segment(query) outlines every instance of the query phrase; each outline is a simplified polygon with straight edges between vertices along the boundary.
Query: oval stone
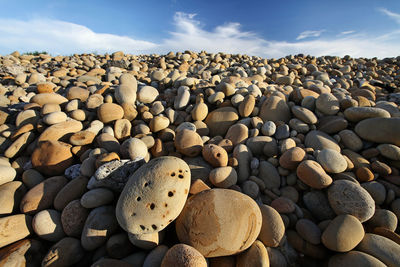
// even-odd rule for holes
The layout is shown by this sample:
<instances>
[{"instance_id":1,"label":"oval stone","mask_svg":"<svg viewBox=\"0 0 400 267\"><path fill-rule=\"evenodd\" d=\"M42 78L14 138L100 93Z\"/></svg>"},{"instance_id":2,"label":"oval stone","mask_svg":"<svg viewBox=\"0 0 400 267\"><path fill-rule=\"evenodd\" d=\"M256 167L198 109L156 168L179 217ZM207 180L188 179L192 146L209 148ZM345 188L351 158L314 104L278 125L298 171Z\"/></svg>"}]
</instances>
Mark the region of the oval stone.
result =
<instances>
[{"instance_id":1,"label":"oval stone","mask_svg":"<svg viewBox=\"0 0 400 267\"><path fill-rule=\"evenodd\" d=\"M184 208L176 222L176 230L179 240L184 243L193 246L205 257L215 257L232 255L245 250L251 246L258 236L260 232L262 223L262 216L259 208L255 201L246 195L236 191L227 189L213 189L203 191L189 198Z\"/></svg>"},{"instance_id":2,"label":"oval stone","mask_svg":"<svg viewBox=\"0 0 400 267\"><path fill-rule=\"evenodd\" d=\"M128 232L134 234L141 234L161 231L177 217L183 208L189 192L191 178L189 166L179 158L168 156L153 159L146 164L140 167L130 178L124 188L118 200L116 212L117 219L121 227Z\"/></svg>"}]
</instances>

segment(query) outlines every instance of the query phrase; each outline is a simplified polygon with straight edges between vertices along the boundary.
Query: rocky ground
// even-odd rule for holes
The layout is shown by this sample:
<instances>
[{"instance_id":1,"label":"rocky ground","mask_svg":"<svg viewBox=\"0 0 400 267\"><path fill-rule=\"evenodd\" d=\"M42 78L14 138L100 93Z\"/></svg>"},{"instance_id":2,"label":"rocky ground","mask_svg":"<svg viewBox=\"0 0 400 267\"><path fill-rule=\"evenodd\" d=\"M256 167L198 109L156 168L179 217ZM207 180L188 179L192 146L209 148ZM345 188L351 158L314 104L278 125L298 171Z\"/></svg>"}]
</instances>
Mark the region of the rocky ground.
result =
<instances>
[{"instance_id":1,"label":"rocky ground","mask_svg":"<svg viewBox=\"0 0 400 267\"><path fill-rule=\"evenodd\" d=\"M185 52L162 55L127 55L121 52L105 55L86 54L69 56L20 55L17 51L0 59L0 266L196 266L226 267L231 266L400 266L400 237L397 230L400 210L400 58L378 59L296 56L270 60L242 55Z\"/></svg>"}]
</instances>

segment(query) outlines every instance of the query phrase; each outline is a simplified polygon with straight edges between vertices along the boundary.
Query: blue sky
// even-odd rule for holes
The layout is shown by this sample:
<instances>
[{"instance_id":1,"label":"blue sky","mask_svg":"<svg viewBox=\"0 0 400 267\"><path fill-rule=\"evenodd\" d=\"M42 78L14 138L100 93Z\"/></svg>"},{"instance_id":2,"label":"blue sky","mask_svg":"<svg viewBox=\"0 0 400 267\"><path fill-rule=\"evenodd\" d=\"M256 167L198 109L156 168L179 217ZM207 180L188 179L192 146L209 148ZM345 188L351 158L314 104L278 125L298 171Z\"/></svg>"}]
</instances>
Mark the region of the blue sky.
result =
<instances>
[{"instance_id":1,"label":"blue sky","mask_svg":"<svg viewBox=\"0 0 400 267\"><path fill-rule=\"evenodd\" d=\"M162 53L187 50L215 52L240 53L270 58L302 53L318 56L323 55L350 55L356 57L387 57L400 55L400 0L391 0L313 1L309 0L297 1L293 0L279 1L236 1L181 0L113 1L82 1L68 0L52 1L40 0L8 1L0 0L2 9L7 11L0 14L0 54L7 54L17 50L21 52L40 50L44 50L53 54L92 53L109 53L119 50L134 54Z\"/></svg>"}]
</instances>

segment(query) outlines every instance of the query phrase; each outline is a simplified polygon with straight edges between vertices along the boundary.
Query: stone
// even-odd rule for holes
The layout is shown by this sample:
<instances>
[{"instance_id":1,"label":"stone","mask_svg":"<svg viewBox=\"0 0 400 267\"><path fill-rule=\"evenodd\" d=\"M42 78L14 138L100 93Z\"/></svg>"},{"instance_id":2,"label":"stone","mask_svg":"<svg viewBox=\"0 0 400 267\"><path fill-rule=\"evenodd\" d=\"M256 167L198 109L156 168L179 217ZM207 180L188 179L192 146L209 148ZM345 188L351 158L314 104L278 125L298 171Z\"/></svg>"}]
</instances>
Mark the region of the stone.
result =
<instances>
[{"instance_id":1,"label":"stone","mask_svg":"<svg viewBox=\"0 0 400 267\"><path fill-rule=\"evenodd\" d=\"M276 126L274 122L272 121L265 121L261 129L262 134L266 136L272 136L274 135L276 130Z\"/></svg>"},{"instance_id":2,"label":"stone","mask_svg":"<svg viewBox=\"0 0 400 267\"><path fill-rule=\"evenodd\" d=\"M74 238L69 237L65 237L51 247L43 259L41 266L45 267L56 266L71 266L79 263L84 256L85 252L82 247L79 240Z\"/></svg>"},{"instance_id":3,"label":"stone","mask_svg":"<svg viewBox=\"0 0 400 267\"><path fill-rule=\"evenodd\" d=\"M2 185L6 183L10 182L14 180L17 174L16 170L10 166L6 166L0 165L0 185Z\"/></svg>"},{"instance_id":4,"label":"stone","mask_svg":"<svg viewBox=\"0 0 400 267\"><path fill-rule=\"evenodd\" d=\"M222 167L227 166L228 160L228 155L226 151L226 150L219 146L214 144L208 144L203 147L202 151L202 155L204 159L214 167Z\"/></svg>"},{"instance_id":5,"label":"stone","mask_svg":"<svg viewBox=\"0 0 400 267\"><path fill-rule=\"evenodd\" d=\"M356 152L362 149L363 147L363 143L361 139L351 130L346 129L339 132L339 135L341 139L341 143L344 144L345 147L351 150Z\"/></svg>"},{"instance_id":6,"label":"stone","mask_svg":"<svg viewBox=\"0 0 400 267\"><path fill-rule=\"evenodd\" d=\"M82 130L83 126L81 122L80 121L72 120L67 120L69 121L62 122L52 125L44 130L39 137L38 141L40 142L49 140L56 141L62 139L61 141L65 139L68 140L70 136L74 133L79 131Z\"/></svg>"},{"instance_id":7,"label":"stone","mask_svg":"<svg viewBox=\"0 0 400 267\"><path fill-rule=\"evenodd\" d=\"M24 171L22 175L22 181L26 187L31 188L35 186L44 180L44 178L42 174L34 169L29 169L25 171Z\"/></svg>"},{"instance_id":8,"label":"stone","mask_svg":"<svg viewBox=\"0 0 400 267\"><path fill-rule=\"evenodd\" d=\"M168 250L163 259L160 267L179 266L184 266L203 267L207 267L207 263L203 255L198 251L194 248L185 244L176 244Z\"/></svg>"},{"instance_id":9,"label":"stone","mask_svg":"<svg viewBox=\"0 0 400 267\"><path fill-rule=\"evenodd\" d=\"M5 217L0 218L0 248L8 245L12 243L20 240L30 235L32 231L31 225L32 219L30 216L23 214L16 214L18 215L13 215Z\"/></svg>"},{"instance_id":10,"label":"stone","mask_svg":"<svg viewBox=\"0 0 400 267\"><path fill-rule=\"evenodd\" d=\"M138 234L157 232L162 230L172 222L179 214L182 210L189 192L190 183L191 179L189 166L179 158L168 156L153 159L138 169L130 178L124 188L120 196L117 204L116 215L120 226L129 233Z\"/></svg>"},{"instance_id":11,"label":"stone","mask_svg":"<svg viewBox=\"0 0 400 267\"><path fill-rule=\"evenodd\" d=\"M4 156L9 157L7 158L12 158L20 154L24 151L27 146L34 141L35 137L35 134L32 132L26 132L19 136L4 152Z\"/></svg>"},{"instance_id":12,"label":"stone","mask_svg":"<svg viewBox=\"0 0 400 267\"><path fill-rule=\"evenodd\" d=\"M170 121L167 117L161 116L156 116L150 121L149 126L151 130L151 132L155 133L160 131L168 127L170 123Z\"/></svg>"},{"instance_id":13,"label":"stone","mask_svg":"<svg viewBox=\"0 0 400 267\"><path fill-rule=\"evenodd\" d=\"M304 142L306 147L310 147L314 149L314 150L331 149L340 152L340 148L337 142L337 141L327 134L323 132L316 130L315 130L308 132L305 138L305 142Z\"/></svg>"},{"instance_id":14,"label":"stone","mask_svg":"<svg viewBox=\"0 0 400 267\"><path fill-rule=\"evenodd\" d=\"M359 137L365 140L378 143L388 143L400 146L400 138L398 134L400 130L400 118L371 118L360 121L355 127L355 131Z\"/></svg>"},{"instance_id":15,"label":"stone","mask_svg":"<svg viewBox=\"0 0 400 267\"><path fill-rule=\"evenodd\" d=\"M235 108L229 107L221 107L209 113L205 120L205 122L210 130L210 136L217 136L215 135L225 136L230 126L232 126L239 118L238 114Z\"/></svg>"},{"instance_id":16,"label":"stone","mask_svg":"<svg viewBox=\"0 0 400 267\"><path fill-rule=\"evenodd\" d=\"M193 131L187 129L183 129L177 133L174 142L175 147L177 151L186 156L193 157L194 157L198 156L201 152L203 148L203 141L200 136L200 135Z\"/></svg>"},{"instance_id":17,"label":"stone","mask_svg":"<svg viewBox=\"0 0 400 267\"><path fill-rule=\"evenodd\" d=\"M151 86L142 86L137 93L137 100L141 102L146 104L151 103L158 97L159 93L157 89Z\"/></svg>"},{"instance_id":18,"label":"stone","mask_svg":"<svg viewBox=\"0 0 400 267\"><path fill-rule=\"evenodd\" d=\"M56 93L42 93L34 96L30 99L30 102L33 103L40 104L38 105L42 106L46 104L59 104L57 105L63 104L68 102L68 99L61 95Z\"/></svg>"},{"instance_id":19,"label":"stone","mask_svg":"<svg viewBox=\"0 0 400 267\"><path fill-rule=\"evenodd\" d=\"M123 119L124 111L122 107L116 104L112 103L105 103L101 105L100 105L98 109L97 110L97 115L100 121L104 123L108 123L119 119Z\"/></svg>"},{"instance_id":20,"label":"stone","mask_svg":"<svg viewBox=\"0 0 400 267\"><path fill-rule=\"evenodd\" d=\"M279 213L275 209L270 206L264 204L259 206L261 211L262 217L262 223L261 230L259 234L258 239L267 247L278 247L282 240L284 236L285 232L285 226L281 217Z\"/></svg>"},{"instance_id":21,"label":"stone","mask_svg":"<svg viewBox=\"0 0 400 267\"><path fill-rule=\"evenodd\" d=\"M279 159L279 162L280 166L287 169L292 170L296 169L299 164L305 159L306 155L305 151L302 148L298 147L294 147L284 152Z\"/></svg>"},{"instance_id":22,"label":"stone","mask_svg":"<svg viewBox=\"0 0 400 267\"><path fill-rule=\"evenodd\" d=\"M174 101L174 108L175 110L179 110L185 108L189 102L190 94L189 87L185 86L181 86L178 88L177 95Z\"/></svg>"},{"instance_id":23,"label":"stone","mask_svg":"<svg viewBox=\"0 0 400 267\"><path fill-rule=\"evenodd\" d=\"M184 208L176 221L176 230L178 238L181 242L192 246L200 252L204 257L216 257L232 255L239 253L249 248L256 239L260 232L262 223L262 216L260 210L255 201L242 193L227 189L213 189L203 191L189 198Z\"/></svg>"},{"instance_id":24,"label":"stone","mask_svg":"<svg viewBox=\"0 0 400 267\"><path fill-rule=\"evenodd\" d=\"M311 187L315 189L322 189L327 187L332 184L333 179L329 176L318 162L311 160L305 160L299 164L296 170L296 173L299 179L306 184Z\"/></svg>"},{"instance_id":25,"label":"stone","mask_svg":"<svg viewBox=\"0 0 400 267\"><path fill-rule=\"evenodd\" d=\"M114 195L112 191L108 189L104 188L95 188L83 194L80 200L81 205L85 208L90 209L98 207L109 204L113 201L114 197Z\"/></svg>"},{"instance_id":26,"label":"stone","mask_svg":"<svg viewBox=\"0 0 400 267\"><path fill-rule=\"evenodd\" d=\"M305 240L310 243L314 245L317 245L321 243L321 231L319 227L312 221L308 219L301 219L296 222L296 226L295 227L298 234Z\"/></svg>"},{"instance_id":27,"label":"stone","mask_svg":"<svg viewBox=\"0 0 400 267\"><path fill-rule=\"evenodd\" d=\"M204 102L203 95L196 97L196 104L193 108L191 112L192 117L194 121L202 121L207 117L208 113L208 107Z\"/></svg>"},{"instance_id":28,"label":"stone","mask_svg":"<svg viewBox=\"0 0 400 267\"><path fill-rule=\"evenodd\" d=\"M304 194L303 199L306 208L310 211L312 215L320 221L334 219L332 218L336 217L335 213L331 207L328 200L327 196L321 191L311 191Z\"/></svg>"},{"instance_id":29,"label":"stone","mask_svg":"<svg viewBox=\"0 0 400 267\"><path fill-rule=\"evenodd\" d=\"M295 117L299 119L305 123L310 124L316 124L318 120L318 119L313 112L306 108L298 106L293 106L291 109L292 112Z\"/></svg>"},{"instance_id":30,"label":"stone","mask_svg":"<svg viewBox=\"0 0 400 267\"><path fill-rule=\"evenodd\" d=\"M291 116L290 114L290 110L286 102L281 98L277 96L271 96L265 101L264 101L261 107L259 116L264 122L269 121L277 122L278 121L282 121L286 123L290 120Z\"/></svg>"},{"instance_id":31,"label":"stone","mask_svg":"<svg viewBox=\"0 0 400 267\"><path fill-rule=\"evenodd\" d=\"M332 184L328 189L328 197L330 205L337 215L346 214L353 215L362 222L369 220L375 213L375 203L373 199L370 195L365 189L358 185L350 181L344 180L335 180Z\"/></svg>"},{"instance_id":32,"label":"stone","mask_svg":"<svg viewBox=\"0 0 400 267\"><path fill-rule=\"evenodd\" d=\"M30 124L35 125L38 121L40 117L39 112L35 110L31 109L27 109L29 110L26 110L19 112L15 120L15 126L17 127L21 127L25 125Z\"/></svg>"},{"instance_id":33,"label":"stone","mask_svg":"<svg viewBox=\"0 0 400 267\"><path fill-rule=\"evenodd\" d=\"M61 219L62 227L66 235L73 237L80 238L86 220L89 214L89 210L85 208L80 204L80 200L78 199L70 202L63 210L61 214Z\"/></svg>"},{"instance_id":34,"label":"stone","mask_svg":"<svg viewBox=\"0 0 400 267\"><path fill-rule=\"evenodd\" d=\"M329 223L327 227L323 232L321 238L322 242L325 246L331 250L339 252L347 252L355 248L361 241L364 237L365 232L361 223L357 218L351 215L345 214L338 216Z\"/></svg>"},{"instance_id":35,"label":"stone","mask_svg":"<svg viewBox=\"0 0 400 267\"><path fill-rule=\"evenodd\" d=\"M130 242L135 246L142 249L149 250L154 248L158 246L163 241L165 232L163 231L159 231L161 232L156 232L144 234L136 234L128 233L128 237Z\"/></svg>"},{"instance_id":36,"label":"stone","mask_svg":"<svg viewBox=\"0 0 400 267\"><path fill-rule=\"evenodd\" d=\"M361 184L361 185L372 197L377 205L382 205L384 202L386 198L386 188L380 183L376 181L369 181L371 182L366 182Z\"/></svg>"},{"instance_id":37,"label":"stone","mask_svg":"<svg viewBox=\"0 0 400 267\"><path fill-rule=\"evenodd\" d=\"M71 87L67 90L67 94L66 96L68 100L78 99L83 102L84 102L88 99L89 95L89 90L80 87L74 86L75 87Z\"/></svg>"},{"instance_id":38,"label":"stone","mask_svg":"<svg viewBox=\"0 0 400 267\"><path fill-rule=\"evenodd\" d=\"M165 245L159 245L151 251L148 254L143 263L142 267L148 267L157 266L161 266L162 262L162 261L168 250L168 247Z\"/></svg>"},{"instance_id":39,"label":"stone","mask_svg":"<svg viewBox=\"0 0 400 267\"><path fill-rule=\"evenodd\" d=\"M266 188L271 189L275 188L277 189L280 187L281 183L281 179L277 169L270 162L266 161L261 161L259 167L259 178L262 179L266 187ZM249 174L246 178L246 180L248 176L251 176Z\"/></svg>"},{"instance_id":40,"label":"stone","mask_svg":"<svg viewBox=\"0 0 400 267\"><path fill-rule=\"evenodd\" d=\"M330 149L322 149L322 150L318 152L316 158L318 162L326 172L333 173L339 173L344 172L347 168L347 162L345 158L338 152L334 150Z\"/></svg>"},{"instance_id":41,"label":"stone","mask_svg":"<svg viewBox=\"0 0 400 267\"><path fill-rule=\"evenodd\" d=\"M238 110L241 117L249 117L252 112L254 108L256 101L254 96L252 95L247 95L244 99L239 106Z\"/></svg>"},{"instance_id":42,"label":"stone","mask_svg":"<svg viewBox=\"0 0 400 267\"><path fill-rule=\"evenodd\" d=\"M391 117L389 112L383 109L375 107L349 107L351 108L347 108L344 112L344 115L347 120L354 122L358 122L365 119L372 118L389 118Z\"/></svg>"},{"instance_id":43,"label":"stone","mask_svg":"<svg viewBox=\"0 0 400 267\"><path fill-rule=\"evenodd\" d=\"M96 134L90 131L86 130L82 131L80 131L75 133L72 135L71 136L69 140L72 145L77 146L82 146L87 145L93 143L94 140L96 136Z\"/></svg>"},{"instance_id":44,"label":"stone","mask_svg":"<svg viewBox=\"0 0 400 267\"><path fill-rule=\"evenodd\" d=\"M118 225L117 221L115 217L115 207L111 206L102 206L92 210L89 214L86 220L83 230L82 229L81 242L82 246L84 249L89 251L94 250L99 247L106 243L107 239L118 229Z\"/></svg>"},{"instance_id":45,"label":"stone","mask_svg":"<svg viewBox=\"0 0 400 267\"><path fill-rule=\"evenodd\" d=\"M376 147L379 151L381 155L392 160L400 160L400 147L397 146L392 144L381 144Z\"/></svg>"},{"instance_id":46,"label":"stone","mask_svg":"<svg viewBox=\"0 0 400 267\"><path fill-rule=\"evenodd\" d=\"M56 210L62 211L68 203L69 203L73 200L78 199L86 192L86 187L88 183L88 178L87 178L83 176L79 176L72 180L67 183L57 194L54 200L53 205Z\"/></svg>"},{"instance_id":47,"label":"stone","mask_svg":"<svg viewBox=\"0 0 400 267\"><path fill-rule=\"evenodd\" d=\"M228 188L236 184L237 180L237 173L234 168L233 168L229 166L224 166L226 167L218 167L212 170L209 175L209 179L212 184L217 187L222 188Z\"/></svg>"},{"instance_id":48,"label":"stone","mask_svg":"<svg viewBox=\"0 0 400 267\"><path fill-rule=\"evenodd\" d=\"M0 204L1 202L0 211L0 215L4 216L5 215L10 215L15 211L18 209L20 201L25 194L26 192L26 188L24 184L22 182L18 181L13 181L0 185Z\"/></svg>"},{"instance_id":49,"label":"stone","mask_svg":"<svg viewBox=\"0 0 400 267\"><path fill-rule=\"evenodd\" d=\"M139 159L141 158L145 158L148 153L148 150L146 145L141 139L135 138L129 138L123 142L120 148L121 155L125 158L129 158L129 159L134 161Z\"/></svg>"},{"instance_id":50,"label":"stone","mask_svg":"<svg viewBox=\"0 0 400 267\"><path fill-rule=\"evenodd\" d=\"M51 209L46 209L48 210L43 210L37 213L33 218L32 223L32 227L35 233L41 238L48 241L56 242L62 239L65 235L62 227L61 220L61 215L58 211Z\"/></svg>"},{"instance_id":51,"label":"stone","mask_svg":"<svg viewBox=\"0 0 400 267\"><path fill-rule=\"evenodd\" d=\"M387 266L395 267L400 265L400 245L385 237L378 235L367 233L364 237L360 244L356 248L357 250L368 254L374 257L380 261Z\"/></svg>"},{"instance_id":52,"label":"stone","mask_svg":"<svg viewBox=\"0 0 400 267\"><path fill-rule=\"evenodd\" d=\"M316 108L321 112L326 115L335 115L340 110L339 101L333 94L327 93L322 93L316 100Z\"/></svg>"},{"instance_id":53,"label":"stone","mask_svg":"<svg viewBox=\"0 0 400 267\"><path fill-rule=\"evenodd\" d=\"M320 118L319 119L317 126L318 125L317 129L328 134L334 134L340 131L345 130L348 126L348 121L344 118L340 116L325 116Z\"/></svg>"},{"instance_id":54,"label":"stone","mask_svg":"<svg viewBox=\"0 0 400 267\"><path fill-rule=\"evenodd\" d=\"M270 145L272 143L276 143L275 139L272 138L267 136L257 136L253 137L247 138L246 145L251 151L253 155L261 155L263 154L263 150L266 145Z\"/></svg>"},{"instance_id":55,"label":"stone","mask_svg":"<svg viewBox=\"0 0 400 267\"><path fill-rule=\"evenodd\" d=\"M127 160L120 160L122 161L115 160L104 164L97 169L94 174L90 179L87 186L88 189L92 189L100 187L108 188L116 192L121 192L123 189L129 178L138 168L144 164L144 161L141 157L133 161Z\"/></svg>"},{"instance_id":56,"label":"stone","mask_svg":"<svg viewBox=\"0 0 400 267\"><path fill-rule=\"evenodd\" d=\"M189 166L191 173L191 180L194 181L198 179L201 179L202 181L206 181L209 176L210 172L212 168L202 157L184 157L183 159Z\"/></svg>"},{"instance_id":57,"label":"stone","mask_svg":"<svg viewBox=\"0 0 400 267\"><path fill-rule=\"evenodd\" d=\"M28 191L21 200L20 207L21 212L27 214L34 214L42 210L50 208L53 204L53 202L57 194L67 183L67 179L62 176L55 176L45 180Z\"/></svg>"},{"instance_id":58,"label":"stone","mask_svg":"<svg viewBox=\"0 0 400 267\"><path fill-rule=\"evenodd\" d=\"M41 261L43 257L43 248L40 242L36 240L32 239L25 239L14 243L0 250L0 266L30 266L28 265L36 266L40 266Z\"/></svg>"},{"instance_id":59,"label":"stone","mask_svg":"<svg viewBox=\"0 0 400 267\"><path fill-rule=\"evenodd\" d=\"M71 145L58 141L54 141L48 140L46 141L40 142L38 146L34 151L31 158L32 164L33 167L42 173L50 176L54 175L63 174L66 169L73 163L73 156L71 152Z\"/></svg>"},{"instance_id":60,"label":"stone","mask_svg":"<svg viewBox=\"0 0 400 267\"><path fill-rule=\"evenodd\" d=\"M389 230L394 232L397 228L398 220L396 216L392 211L385 209L376 209L374 214L370 220L368 220L367 225L372 229L379 227L382 227Z\"/></svg>"},{"instance_id":61,"label":"stone","mask_svg":"<svg viewBox=\"0 0 400 267\"><path fill-rule=\"evenodd\" d=\"M237 124L235 124L230 127L229 128L225 136L225 138L231 140L232 143L235 147L237 144L241 144L245 143L246 139L248 138L248 134L249 130L247 126L243 124L239 123Z\"/></svg>"},{"instance_id":62,"label":"stone","mask_svg":"<svg viewBox=\"0 0 400 267\"><path fill-rule=\"evenodd\" d=\"M346 267L359 266L374 267L372 266L381 267L385 267L386 265L382 262L376 258L366 253L354 250L347 253L336 254L329 259L329 266L332 267Z\"/></svg>"},{"instance_id":63,"label":"stone","mask_svg":"<svg viewBox=\"0 0 400 267\"><path fill-rule=\"evenodd\" d=\"M250 248L249 249L242 253L237 256L236 265L238 267L243 267L252 266L263 267L270 266L269 258L267 250L263 243L257 240L250 246Z\"/></svg>"}]
</instances>

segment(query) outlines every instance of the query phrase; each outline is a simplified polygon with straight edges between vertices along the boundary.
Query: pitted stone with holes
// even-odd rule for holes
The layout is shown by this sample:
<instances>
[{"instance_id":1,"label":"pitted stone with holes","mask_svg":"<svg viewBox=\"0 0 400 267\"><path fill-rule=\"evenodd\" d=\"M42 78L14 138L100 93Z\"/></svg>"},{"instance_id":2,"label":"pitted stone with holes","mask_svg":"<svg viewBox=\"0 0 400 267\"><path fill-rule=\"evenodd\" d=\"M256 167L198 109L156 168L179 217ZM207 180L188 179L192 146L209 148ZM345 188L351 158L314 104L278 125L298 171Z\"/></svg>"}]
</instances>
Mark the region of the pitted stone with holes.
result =
<instances>
[{"instance_id":1,"label":"pitted stone with holes","mask_svg":"<svg viewBox=\"0 0 400 267\"><path fill-rule=\"evenodd\" d=\"M175 157L168 156L156 158L141 167L130 177L121 194L117 204L116 215L119 223L121 227L130 233L135 234L145 234L161 231L179 215L186 201L189 191L191 176L189 166L182 160Z\"/></svg>"}]
</instances>

